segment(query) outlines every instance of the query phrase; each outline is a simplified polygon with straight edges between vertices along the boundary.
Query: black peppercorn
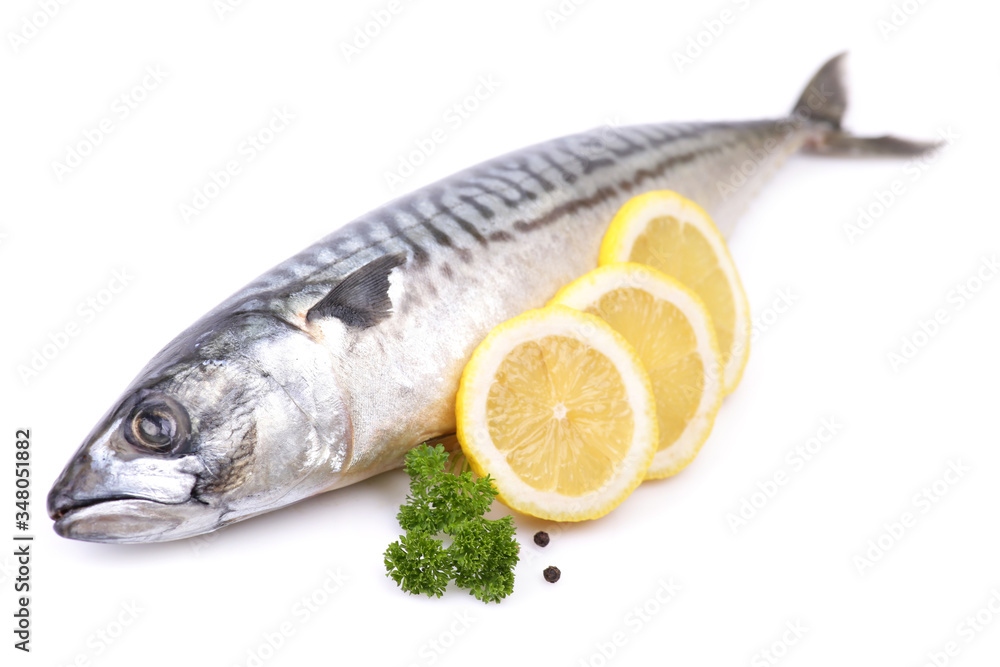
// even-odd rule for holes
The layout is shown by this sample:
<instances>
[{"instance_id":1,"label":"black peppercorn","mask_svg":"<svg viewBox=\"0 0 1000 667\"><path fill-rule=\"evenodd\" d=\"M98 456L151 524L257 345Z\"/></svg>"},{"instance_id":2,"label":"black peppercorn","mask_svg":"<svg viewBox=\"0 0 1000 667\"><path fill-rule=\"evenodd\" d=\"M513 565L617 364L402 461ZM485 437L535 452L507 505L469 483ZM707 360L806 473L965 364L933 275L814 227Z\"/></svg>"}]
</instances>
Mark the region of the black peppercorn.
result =
<instances>
[{"instance_id":1,"label":"black peppercorn","mask_svg":"<svg viewBox=\"0 0 1000 667\"><path fill-rule=\"evenodd\" d=\"M557 567L553 566L549 566L543 571L543 575L546 581L550 583L554 583L558 581L561 575L561 571Z\"/></svg>"},{"instance_id":2,"label":"black peppercorn","mask_svg":"<svg viewBox=\"0 0 1000 667\"><path fill-rule=\"evenodd\" d=\"M544 547L548 545L550 540L549 536L546 532L542 531L538 531L534 536L534 540L535 544L541 547Z\"/></svg>"}]
</instances>

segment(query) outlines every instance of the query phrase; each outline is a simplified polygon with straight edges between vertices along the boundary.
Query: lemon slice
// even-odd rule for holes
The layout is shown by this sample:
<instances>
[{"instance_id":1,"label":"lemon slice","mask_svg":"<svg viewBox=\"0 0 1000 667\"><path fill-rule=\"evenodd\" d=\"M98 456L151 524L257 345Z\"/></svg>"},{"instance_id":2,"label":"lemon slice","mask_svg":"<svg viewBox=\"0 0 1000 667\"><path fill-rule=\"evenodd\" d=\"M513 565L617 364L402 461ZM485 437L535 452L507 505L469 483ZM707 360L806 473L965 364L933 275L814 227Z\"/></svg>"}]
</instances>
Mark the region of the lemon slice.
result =
<instances>
[{"instance_id":1,"label":"lemon slice","mask_svg":"<svg viewBox=\"0 0 1000 667\"><path fill-rule=\"evenodd\" d=\"M672 191L653 191L631 198L616 214L603 241L600 252L600 265L621 262L633 262L648 265L677 279L701 298L712 318L723 363L723 390L727 395L738 385L748 358L750 333L749 307L738 275L722 236L709 216L700 206Z\"/></svg>"},{"instance_id":2,"label":"lemon slice","mask_svg":"<svg viewBox=\"0 0 1000 667\"><path fill-rule=\"evenodd\" d=\"M474 352L463 373L457 397L457 437L472 468L479 475L491 474L502 502L518 511L549 520L575 521L600 517L616 507L643 479L658 444L655 402L650 381L636 354L624 338L598 317L558 305L528 312L496 327Z\"/></svg>"},{"instance_id":3,"label":"lemon slice","mask_svg":"<svg viewBox=\"0 0 1000 667\"><path fill-rule=\"evenodd\" d=\"M626 339L636 351L650 378L656 400L659 437L658 449L646 475L646 479L667 477L676 474L692 461L709 435L722 399L721 361L710 316L700 299L678 281L646 266L628 263L607 265L589 273L562 289L551 301L601 317Z\"/></svg>"}]
</instances>

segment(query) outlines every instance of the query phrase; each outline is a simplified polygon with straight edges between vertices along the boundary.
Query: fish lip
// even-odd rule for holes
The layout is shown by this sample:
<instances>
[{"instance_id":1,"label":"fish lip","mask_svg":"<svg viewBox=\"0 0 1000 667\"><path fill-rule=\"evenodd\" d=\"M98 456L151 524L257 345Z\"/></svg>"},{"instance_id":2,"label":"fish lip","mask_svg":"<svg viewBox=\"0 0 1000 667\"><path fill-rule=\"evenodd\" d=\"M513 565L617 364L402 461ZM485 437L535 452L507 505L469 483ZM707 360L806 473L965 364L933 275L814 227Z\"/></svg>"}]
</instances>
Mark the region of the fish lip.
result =
<instances>
[{"instance_id":1,"label":"fish lip","mask_svg":"<svg viewBox=\"0 0 1000 667\"><path fill-rule=\"evenodd\" d=\"M189 531L180 529L185 521L185 516L157 510L148 513L154 508L181 508L192 505L203 507L204 503L189 499L177 502L165 502L132 496L121 496L81 501L72 507L62 508L53 526L54 531L62 537L86 542L128 544L168 541L197 534L205 530ZM132 526L127 525L130 517L133 521ZM126 528L122 529L123 516Z\"/></svg>"},{"instance_id":2,"label":"fish lip","mask_svg":"<svg viewBox=\"0 0 1000 667\"><path fill-rule=\"evenodd\" d=\"M117 494L96 498L76 499L65 496L58 496L49 503L48 512L51 519L57 523L62 519L85 508L108 502L126 500L137 500L166 505L179 505L194 499L190 498L174 502L162 501L140 496L124 494Z\"/></svg>"}]
</instances>

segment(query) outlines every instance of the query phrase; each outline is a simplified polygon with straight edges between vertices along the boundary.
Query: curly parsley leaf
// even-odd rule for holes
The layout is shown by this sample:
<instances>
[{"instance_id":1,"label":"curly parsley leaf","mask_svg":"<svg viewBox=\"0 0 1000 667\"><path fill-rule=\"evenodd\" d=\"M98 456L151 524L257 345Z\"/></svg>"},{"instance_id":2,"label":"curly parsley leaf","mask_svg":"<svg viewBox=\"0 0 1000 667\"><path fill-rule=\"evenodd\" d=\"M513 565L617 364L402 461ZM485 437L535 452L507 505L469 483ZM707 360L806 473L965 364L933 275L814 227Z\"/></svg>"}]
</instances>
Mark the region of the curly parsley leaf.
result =
<instances>
[{"instance_id":1,"label":"curly parsley leaf","mask_svg":"<svg viewBox=\"0 0 1000 667\"><path fill-rule=\"evenodd\" d=\"M453 543L448 549L454 564L456 585L470 589L470 593L483 602L498 602L512 592L514 580L513 570L519 558L518 554L519 548L514 536L515 529L511 516L497 520L487 521L467 521L456 527Z\"/></svg>"},{"instance_id":2,"label":"curly parsley leaf","mask_svg":"<svg viewBox=\"0 0 1000 667\"><path fill-rule=\"evenodd\" d=\"M405 469L410 476L410 492L396 517L406 534L387 548L385 555L387 574L404 590L412 594L422 593L440 597L448 581L453 580L483 602L498 602L512 591L515 566L519 559L513 521L510 516L497 520L484 519L497 494L490 477L476 479L471 471L449 472L449 455L442 445L432 447L425 444L414 449L406 456ZM441 534L452 538L451 546L445 547Z\"/></svg>"},{"instance_id":3,"label":"curly parsley leaf","mask_svg":"<svg viewBox=\"0 0 1000 667\"><path fill-rule=\"evenodd\" d=\"M399 540L390 544L385 553L384 557L388 575L405 591L412 594L425 593L429 596L441 597L454 572L453 565L444 548L442 540L436 539L425 533L416 532L400 536Z\"/></svg>"}]
</instances>

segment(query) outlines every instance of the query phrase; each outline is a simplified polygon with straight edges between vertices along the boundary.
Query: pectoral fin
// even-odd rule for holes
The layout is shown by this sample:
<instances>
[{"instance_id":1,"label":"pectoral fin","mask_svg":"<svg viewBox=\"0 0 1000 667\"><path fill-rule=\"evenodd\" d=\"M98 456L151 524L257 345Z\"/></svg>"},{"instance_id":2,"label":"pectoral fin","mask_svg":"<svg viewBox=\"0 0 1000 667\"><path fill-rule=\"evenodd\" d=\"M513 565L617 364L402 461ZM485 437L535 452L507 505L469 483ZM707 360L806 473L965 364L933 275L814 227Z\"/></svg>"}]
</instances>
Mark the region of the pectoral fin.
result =
<instances>
[{"instance_id":1,"label":"pectoral fin","mask_svg":"<svg viewBox=\"0 0 1000 667\"><path fill-rule=\"evenodd\" d=\"M344 277L330 292L307 312L306 319L310 323L322 318L335 317L349 327L368 328L390 316L392 305L388 292L390 284L389 275L393 268L403 265L406 260L405 254L395 254L381 257L370 262Z\"/></svg>"}]
</instances>

